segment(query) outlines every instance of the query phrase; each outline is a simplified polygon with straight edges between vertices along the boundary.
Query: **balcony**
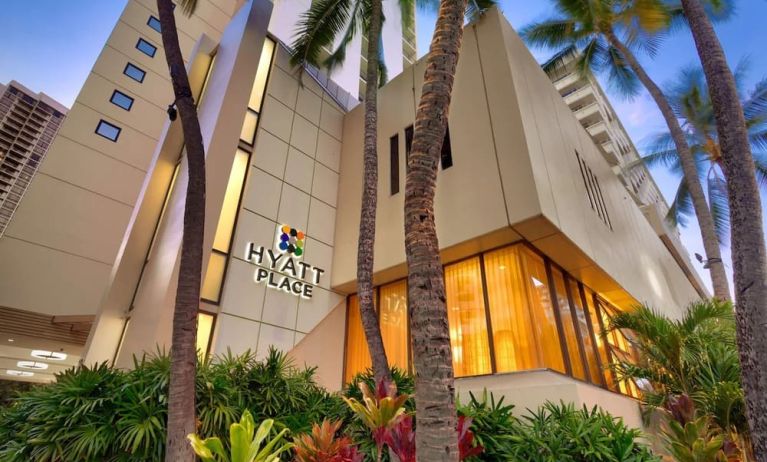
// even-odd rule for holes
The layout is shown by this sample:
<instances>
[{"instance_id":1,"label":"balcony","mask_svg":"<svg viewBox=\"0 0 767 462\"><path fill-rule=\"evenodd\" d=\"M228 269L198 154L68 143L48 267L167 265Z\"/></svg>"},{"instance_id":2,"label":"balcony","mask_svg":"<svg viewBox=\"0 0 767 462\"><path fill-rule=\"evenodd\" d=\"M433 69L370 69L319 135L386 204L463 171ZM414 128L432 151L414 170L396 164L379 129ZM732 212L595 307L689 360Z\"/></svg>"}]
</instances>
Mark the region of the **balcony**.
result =
<instances>
[{"instance_id":1,"label":"balcony","mask_svg":"<svg viewBox=\"0 0 767 462\"><path fill-rule=\"evenodd\" d=\"M586 85L571 93L563 94L564 102L570 106L588 97L595 100L594 91L591 85Z\"/></svg>"},{"instance_id":2,"label":"balcony","mask_svg":"<svg viewBox=\"0 0 767 462\"><path fill-rule=\"evenodd\" d=\"M579 121L585 120L589 118L597 119L601 120L601 114L599 110L599 105L595 102L577 106L571 108Z\"/></svg>"}]
</instances>

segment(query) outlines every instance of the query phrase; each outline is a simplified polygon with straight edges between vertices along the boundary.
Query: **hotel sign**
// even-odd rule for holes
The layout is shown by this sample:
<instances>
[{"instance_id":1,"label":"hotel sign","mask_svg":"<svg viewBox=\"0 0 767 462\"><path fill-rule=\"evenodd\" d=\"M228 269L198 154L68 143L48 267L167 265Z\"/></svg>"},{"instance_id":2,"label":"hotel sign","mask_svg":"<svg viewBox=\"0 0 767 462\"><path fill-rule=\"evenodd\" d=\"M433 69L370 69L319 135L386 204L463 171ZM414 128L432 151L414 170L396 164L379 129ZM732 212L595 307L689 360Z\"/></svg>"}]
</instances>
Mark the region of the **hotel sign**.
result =
<instances>
[{"instance_id":1,"label":"hotel sign","mask_svg":"<svg viewBox=\"0 0 767 462\"><path fill-rule=\"evenodd\" d=\"M268 288L280 290L292 295L308 299L312 298L313 288L318 285L325 270L304 262L300 258L304 252L305 234L301 231L284 224L277 231L274 249L258 246L251 242L247 243L245 251L245 260L257 266L254 273L254 282L265 284Z\"/></svg>"}]
</instances>

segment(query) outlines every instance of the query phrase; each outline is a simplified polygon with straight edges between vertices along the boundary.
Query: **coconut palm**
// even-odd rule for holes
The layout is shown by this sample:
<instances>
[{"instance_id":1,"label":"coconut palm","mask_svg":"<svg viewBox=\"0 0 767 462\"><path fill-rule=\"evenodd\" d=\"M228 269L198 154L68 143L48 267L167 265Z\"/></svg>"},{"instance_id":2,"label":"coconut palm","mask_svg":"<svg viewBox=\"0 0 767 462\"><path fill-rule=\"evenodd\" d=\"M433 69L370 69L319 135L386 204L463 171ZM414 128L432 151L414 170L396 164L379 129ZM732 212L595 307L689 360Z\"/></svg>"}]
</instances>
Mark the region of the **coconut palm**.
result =
<instances>
[{"instance_id":1,"label":"coconut palm","mask_svg":"<svg viewBox=\"0 0 767 462\"><path fill-rule=\"evenodd\" d=\"M737 326L744 385L755 455L759 461L767 460L767 338L762 330L767 324L767 251L765 245L761 203L755 170L755 160L751 153L744 108L738 99L737 85L726 59L723 49L700 1L696 0L681 0L685 17L692 33L707 81L717 126L724 167L728 179L727 184L732 232L732 255L737 311Z\"/></svg>"},{"instance_id":2,"label":"coconut palm","mask_svg":"<svg viewBox=\"0 0 767 462\"><path fill-rule=\"evenodd\" d=\"M685 135L666 96L644 69L634 54L635 49L653 54L659 45L659 34L667 30L671 23L672 13L661 0L626 1L622 0L552 0L557 11L555 17L526 26L522 31L522 35L529 44L557 48L574 47L581 52L577 62L577 68L584 73L590 70L606 71L614 87L628 95L633 95L639 90L639 82L646 88L658 106L669 128L689 190L689 196L699 224L715 296L723 300L730 299L729 285L722 260L713 218L707 204L704 191L699 181L694 157L687 143Z\"/></svg>"},{"instance_id":3,"label":"coconut palm","mask_svg":"<svg viewBox=\"0 0 767 462\"><path fill-rule=\"evenodd\" d=\"M186 439L187 435L195 432L195 383L197 316L200 297L205 211L205 154L200 126L185 65L181 51L171 0L156 0L161 27L162 40L183 132L189 179L186 194L180 267L173 319L171 373L169 385L168 412L168 426L166 456L166 461L195 461L195 455ZM179 1L186 13L191 14L194 5Z\"/></svg>"},{"instance_id":4,"label":"coconut palm","mask_svg":"<svg viewBox=\"0 0 767 462\"><path fill-rule=\"evenodd\" d=\"M629 379L640 385L640 397L647 410L674 409L675 400L682 396L691 397L699 415L708 417L719 433L726 434L728 440L735 442L745 450L748 445L748 430L735 335L734 313L730 303L714 300L692 303L681 319L675 320L644 306L612 316L606 332L618 330L626 332L637 354L634 359L616 357L617 361L611 365L619 380Z\"/></svg>"},{"instance_id":5,"label":"coconut palm","mask_svg":"<svg viewBox=\"0 0 767 462\"><path fill-rule=\"evenodd\" d=\"M717 126L710 98L702 69L694 66L682 70L676 81L665 90L670 103L686 134L687 141L707 190L709 205L720 241L724 243L729 235L729 209L725 171L717 131ZM767 186L767 91L767 78L761 81L748 93L743 84L747 69L747 61L741 61L735 71L735 77L746 120L757 176L761 184ZM651 166L661 165L680 175L682 171L679 157L670 134L666 132L652 136L648 152L639 162ZM684 225L687 217L693 214L686 179L682 177L667 216L670 223Z\"/></svg>"},{"instance_id":6,"label":"coconut palm","mask_svg":"<svg viewBox=\"0 0 767 462\"><path fill-rule=\"evenodd\" d=\"M293 46L292 63L300 69L307 64L332 69L344 61L346 47L360 30L367 38L368 47L366 51L367 68L366 73L363 162L364 166L357 260L357 292L362 322L374 372L378 380L390 380L391 376L374 305L373 290L373 273L378 174L377 137L377 83L386 82L386 72L382 57L381 32L383 23L382 0L320 0L312 3L308 11L303 14ZM399 0L403 29L413 24L414 0ZM339 35L342 39L335 51L322 59L324 49L330 47Z\"/></svg>"}]
</instances>

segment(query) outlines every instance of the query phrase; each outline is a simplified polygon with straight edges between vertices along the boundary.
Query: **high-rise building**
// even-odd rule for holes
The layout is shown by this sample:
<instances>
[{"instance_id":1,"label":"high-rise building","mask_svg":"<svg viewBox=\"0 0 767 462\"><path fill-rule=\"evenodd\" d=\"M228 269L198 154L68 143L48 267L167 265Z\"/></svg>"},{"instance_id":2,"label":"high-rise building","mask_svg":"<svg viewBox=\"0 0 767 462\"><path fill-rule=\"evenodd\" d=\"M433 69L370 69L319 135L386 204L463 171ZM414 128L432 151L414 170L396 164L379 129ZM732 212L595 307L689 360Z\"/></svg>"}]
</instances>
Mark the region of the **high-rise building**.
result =
<instances>
[{"instance_id":1,"label":"high-rise building","mask_svg":"<svg viewBox=\"0 0 767 462\"><path fill-rule=\"evenodd\" d=\"M688 268L690 259L686 250L681 243L678 230L667 222L666 217L669 207L647 167L642 163L639 153L601 86L595 76L591 73L583 74L576 69L577 53L574 49L556 55L546 62L542 66L567 105L590 136L607 162L663 241L675 257L682 262L682 267ZM689 276L697 279L702 283L697 272L693 271Z\"/></svg>"},{"instance_id":2,"label":"high-rise building","mask_svg":"<svg viewBox=\"0 0 767 462\"><path fill-rule=\"evenodd\" d=\"M43 323L57 333L65 321L76 319L79 332L87 329L101 303L116 258L120 255L122 238L133 219L134 207L150 171L172 172L180 160L181 147L172 156L156 165L153 160L159 141L166 136L167 107L174 99L162 46L155 0L129 0L106 42L40 168L46 174L35 177L0 241L0 260L14 265L0 265L0 307L14 313L22 332L9 325L0 325L0 333L20 344L24 323ZM229 54L224 35L237 11L252 3L241 0L198 1L195 13L189 18L179 11L175 13L180 45L196 88L195 99L203 101L202 83L210 80L214 61L223 61ZM362 40L359 33L348 49L346 63L332 72L332 79L315 69L309 70L343 111L357 104L362 62ZM384 0L387 19L383 32L385 43L397 42L384 50L390 77L402 71L405 57L414 58L413 30L403 33L396 0ZM311 4L309 0L275 0L273 15L266 12L268 36L276 43L292 43L300 15ZM48 350L66 350L76 363L85 338L51 335L46 340ZM18 145L27 146L27 130L15 137L16 116L8 116L4 131L0 131L0 153L9 133ZM3 158L2 172L16 171L17 148ZM26 98L10 93L21 112L33 109L25 99L36 97L26 89ZM0 173L0 201L5 201L6 173ZM31 114L33 124L44 112L42 103ZM9 190L7 205L15 207L17 192ZM39 161L30 144L30 157L25 168ZM36 374L50 379L55 368ZM250 111L247 119L255 124L258 113ZM403 42L406 38L411 46L407 56ZM5 220L6 208L0 210L0 224ZM259 53L248 57L256 66ZM26 184L27 172L18 175ZM43 336L47 329L37 329Z\"/></svg>"},{"instance_id":3,"label":"high-rise building","mask_svg":"<svg viewBox=\"0 0 767 462\"><path fill-rule=\"evenodd\" d=\"M0 237L2 237L39 166L46 154L49 146L65 117L68 109L44 93L35 93L14 80L7 85L0 84Z\"/></svg>"}]
</instances>

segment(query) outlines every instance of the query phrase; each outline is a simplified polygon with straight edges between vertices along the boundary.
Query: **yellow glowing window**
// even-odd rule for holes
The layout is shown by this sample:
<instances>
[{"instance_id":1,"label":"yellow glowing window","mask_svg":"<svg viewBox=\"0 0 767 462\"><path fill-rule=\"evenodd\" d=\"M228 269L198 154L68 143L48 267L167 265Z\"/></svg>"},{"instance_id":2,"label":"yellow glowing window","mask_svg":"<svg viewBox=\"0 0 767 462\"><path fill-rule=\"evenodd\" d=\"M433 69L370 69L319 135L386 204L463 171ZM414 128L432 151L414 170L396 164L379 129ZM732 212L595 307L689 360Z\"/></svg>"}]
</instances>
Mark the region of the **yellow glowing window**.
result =
<instances>
[{"instance_id":1,"label":"yellow glowing window","mask_svg":"<svg viewBox=\"0 0 767 462\"><path fill-rule=\"evenodd\" d=\"M199 312L197 322L197 340L196 347L200 358L203 359L208 355L208 349L213 331L215 317L211 314Z\"/></svg>"},{"instance_id":2,"label":"yellow glowing window","mask_svg":"<svg viewBox=\"0 0 767 462\"><path fill-rule=\"evenodd\" d=\"M213 248L222 252L228 253L242 189L248 167L249 156L247 152L238 149L235 155L229 179L226 190L219 220L214 238Z\"/></svg>"},{"instance_id":3,"label":"yellow glowing window","mask_svg":"<svg viewBox=\"0 0 767 462\"><path fill-rule=\"evenodd\" d=\"M598 316L594 302L594 293L589 289L584 288L585 292L588 310L594 332L595 332L595 340L599 356L603 369L603 376L608 389L615 390L615 384L612 372L606 367L611 363L604 336L602 334L603 327L601 321Z\"/></svg>"},{"instance_id":4,"label":"yellow glowing window","mask_svg":"<svg viewBox=\"0 0 767 462\"><path fill-rule=\"evenodd\" d=\"M255 111L260 111L261 106L272 57L274 50L275 44L272 40L266 39L262 51L248 104L249 108Z\"/></svg>"},{"instance_id":5,"label":"yellow glowing window","mask_svg":"<svg viewBox=\"0 0 767 462\"><path fill-rule=\"evenodd\" d=\"M146 259L148 261L152 253L159 231L164 216L172 193L173 193L174 189L180 169L181 161L179 161L175 166L163 203L157 222L155 229L153 233ZM183 152L180 160L183 160L184 154Z\"/></svg>"},{"instance_id":6,"label":"yellow glowing window","mask_svg":"<svg viewBox=\"0 0 767 462\"><path fill-rule=\"evenodd\" d=\"M568 279L568 284L576 313L576 325L580 332L588 367L591 382L598 385L602 383L601 376L601 372L597 357L597 353L591 336L590 321L587 317L583 304L578 284L573 279Z\"/></svg>"},{"instance_id":7,"label":"yellow glowing window","mask_svg":"<svg viewBox=\"0 0 767 462\"><path fill-rule=\"evenodd\" d=\"M216 303L218 303L222 285L227 258L228 257L212 251L201 290L201 298Z\"/></svg>"},{"instance_id":8,"label":"yellow glowing window","mask_svg":"<svg viewBox=\"0 0 767 462\"><path fill-rule=\"evenodd\" d=\"M573 318L565 284L563 273L556 268L552 268L559 311L563 329L573 376L582 380L586 380L585 369L582 360L580 350L580 346L577 335L575 321Z\"/></svg>"},{"instance_id":9,"label":"yellow glowing window","mask_svg":"<svg viewBox=\"0 0 767 462\"><path fill-rule=\"evenodd\" d=\"M371 366L372 362L366 341L361 319L359 304L357 296L353 295L348 298L347 315L347 340L346 347L347 357L344 380L347 384L357 373L362 372Z\"/></svg>"},{"instance_id":10,"label":"yellow glowing window","mask_svg":"<svg viewBox=\"0 0 767 462\"><path fill-rule=\"evenodd\" d=\"M383 342L389 364L407 370L408 366L408 329L407 306L407 284L406 279L380 288L380 327Z\"/></svg>"},{"instance_id":11,"label":"yellow glowing window","mask_svg":"<svg viewBox=\"0 0 767 462\"><path fill-rule=\"evenodd\" d=\"M486 374L492 373L486 316L479 258L472 258L462 262L445 267L445 284L447 300L447 306L454 371L456 377Z\"/></svg>"},{"instance_id":12,"label":"yellow glowing window","mask_svg":"<svg viewBox=\"0 0 767 462\"><path fill-rule=\"evenodd\" d=\"M258 120L258 115L254 112L248 110L246 113L242 128L241 130L240 139L245 142L252 145L253 144Z\"/></svg>"}]
</instances>

